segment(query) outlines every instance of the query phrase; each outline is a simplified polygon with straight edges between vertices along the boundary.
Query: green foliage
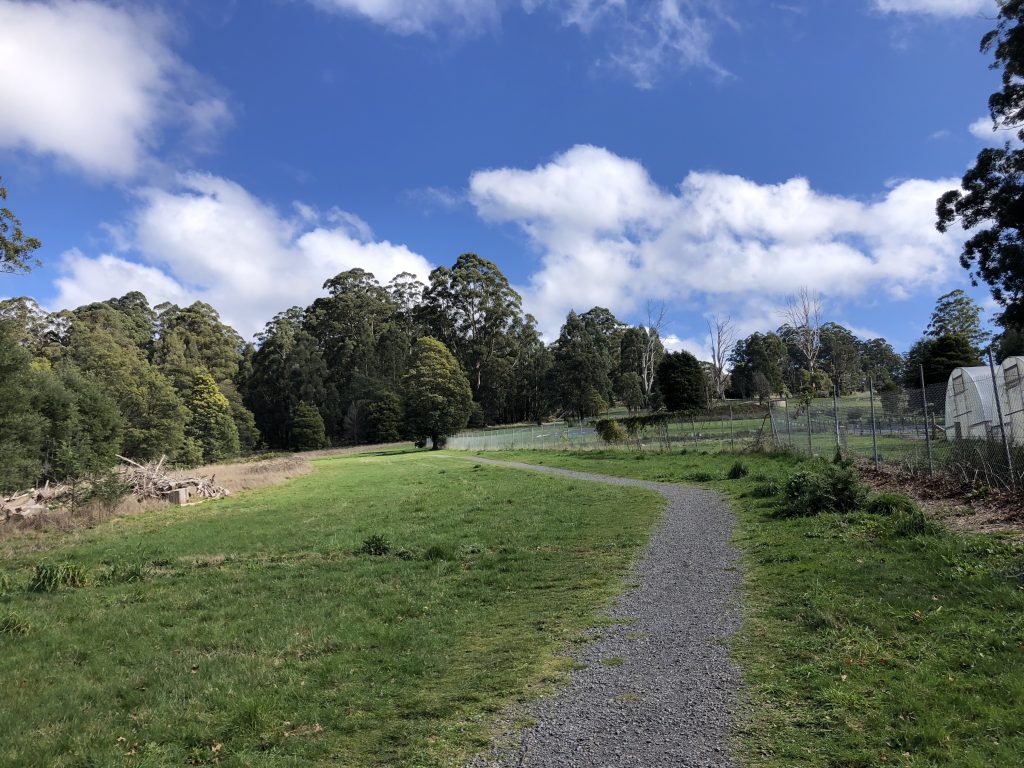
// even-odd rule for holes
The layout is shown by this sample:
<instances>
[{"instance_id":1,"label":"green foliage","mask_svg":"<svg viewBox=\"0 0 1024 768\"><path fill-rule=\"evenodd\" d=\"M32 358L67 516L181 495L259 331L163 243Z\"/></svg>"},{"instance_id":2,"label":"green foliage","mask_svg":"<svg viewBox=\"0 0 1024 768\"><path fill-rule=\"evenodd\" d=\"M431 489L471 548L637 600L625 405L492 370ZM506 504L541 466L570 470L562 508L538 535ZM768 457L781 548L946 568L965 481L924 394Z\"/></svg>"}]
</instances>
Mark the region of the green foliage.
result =
<instances>
[{"instance_id":1,"label":"green foliage","mask_svg":"<svg viewBox=\"0 0 1024 768\"><path fill-rule=\"evenodd\" d=\"M815 468L796 471L786 482L783 491L783 496L776 513L778 517L802 517L828 513L846 514L857 510L865 501L867 492L852 468L831 464L824 464Z\"/></svg>"},{"instance_id":2,"label":"green foliage","mask_svg":"<svg viewBox=\"0 0 1024 768\"><path fill-rule=\"evenodd\" d=\"M212 376L201 370L193 376L191 389L187 398L186 403L189 415L185 426L186 437L198 445L201 452L201 463L215 463L239 456L240 442L237 427L231 412L231 405L218 387Z\"/></svg>"},{"instance_id":3,"label":"green foliage","mask_svg":"<svg viewBox=\"0 0 1024 768\"><path fill-rule=\"evenodd\" d=\"M429 337L422 337L414 345L410 368L403 378L404 408L407 432L416 437L430 438L434 449L440 447L443 439L466 426L472 401L472 394L465 376L458 363L446 347L439 340Z\"/></svg>"},{"instance_id":4,"label":"green foliage","mask_svg":"<svg viewBox=\"0 0 1024 768\"><path fill-rule=\"evenodd\" d=\"M612 419L601 419L596 422L595 427L597 433L604 442L609 443L618 443L624 441L627 437L627 433L618 420Z\"/></svg>"},{"instance_id":5,"label":"green foliage","mask_svg":"<svg viewBox=\"0 0 1024 768\"><path fill-rule=\"evenodd\" d=\"M606 401L596 389L591 389L585 394L581 412L581 416L586 417L595 417L607 411L609 406Z\"/></svg>"},{"instance_id":6,"label":"green foliage","mask_svg":"<svg viewBox=\"0 0 1024 768\"><path fill-rule=\"evenodd\" d=\"M581 418L594 413L611 389L609 374L612 360L608 343L598 327L571 310L554 345L554 379L560 403L571 414Z\"/></svg>"},{"instance_id":7,"label":"green foliage","mask_svg":"<svg viewBox=\"0 0 1024 768\"><path fill-rule=\"evenodd\" d=\"M753 487L750 492L751 497L756 498L774 498L783 492L784 488L783 482L776 478L770 478Z\"/></svg>"},{"instance_id":8,"label":"green foliage","mask_svg":"<svg viewBox=\"0 0 1024 768\"><path fill-rule=\"evenodd\" d=\"M741 460L737 460L730 468L726 476L729 480L737 480L746 477L749 473L749 467Z\"/></svg>"},{"instance_id":9,"label":"green foliage","mask_svg":"<svg viewBox=\"0 0 1024 768\"><path fill-rule=\"evenodd\" d=\"M21 636L26 635L31 631L31 624L17 613L9 611L0 614L0 635L17 635Z\"/></svg>"},{"instance_id":10,"label":"green foliage","mask_svg":"<svg viewBox=\"0 0 1024 768\"><path fill-rule=\"evenodd\" d=\"M870 497L864 507L864 511L870 514L882 516L891 516L902 513L910 513L919 508L917 504L910 496L900 492L881 492Z\"/></svg>"},{"instance_id":11,"label":"green foliage","mask_svg":"<svg viewBox=\"0 0 1024 768\"><path fill-rule=\"evenodd\" d=\"M316 407L303 401L297 404L292 414L290 432L290 447L297 451L321 449L327 447L328 443L325 431L324 421Z\"/></svg>"},{"instance_id":12,"label":"green foliage","mask_svg":"<svg viewBox=\"0 0 1024 768\"><path fill-rule=\"evenodd\" d=\"M781 391L784 385L782 370L788 355L786 344L776 333L755 333L747 338L737 342L730 356L732 390L743 398L758 397L762 402L773 393Z\"/></svg>"},{"instance_id":13,"label":"green foliage","mask_svg":"<svg viewBox=\"0 0 1024 768\"><path fill-rule=\"evenodd\" d=\"M29 355L17 344L15 329L11 321L0 319L0 428L0 490L13 490L31 485L41 474L44 432L47 421L33 408L32 395L34 388L33 376L29 367Z\"/></svg>"},{"instance_id":14,"label":"green foliage","mask_svg":"<svg viewBox=\"0 0 1024 768\"><path fill-rule=\"evenodd\" d=\"M961 289L956 289L938 298L926 332L927 337L938 339L949 336L960 336L966 339L978 354L989 339L989 334L981 328L981 307Z\"/></svg>"},{"instance_id":15,"label":"green foliage","mask_svg":"<svg viewBox=\"0 0 1024 768\"><path fill-rule=\"evenodd\" d=\"M665 354L657 368L656 385L663 398L665 406L669 411L689 411L705 408L707 404L707 389L704 372L696 358L688 352L681 351Z\"/></svg>"},{"instance_id":16,"label":"green foliage","mask_svg":"<svg viewBox=\"0 0 1024 768\"><path fill-rule=\"evenodd\" d=\"M368 405L369 438L372 443L386 443L399 441L402 437L402 426L404 418L401 399L395 392L386 391L379 394L375 400Z\"/></svg>"},{"instance_id":17,"label":"green foliage","mask_svg":"<svg viewBox=\"0 0 1024 768\"><path fill-rule=\"evenodd\" d=\"M147 575L145 564L137 560L118 559L108 565L100 579L102 583L138 583L144 581Z\"/></svg>"},{"instance_id":18,"label":"green foliage","mask_svg":"<svg viewBox=\"0 0 1024 768\"><path fill-rule=\"evenodd\" d=\"M22 229L21 222L16 218L11 210L4 205L0 204L0 273L27 272L35 265L41 263L31 255L42 246L40 241L33 237L26 237ZM2 185L2 177L0 177L0 201L7 201L7 188Z\"/></svg>"},{"instance_id":19,"label":"green foliage","mask_svg":"<svg viewBox=\"0 0 1024 768\"><path fill-rule=\"evenodd\" d=\"M948 191L937 202L937 228L944 233L958 223L967 231L977 230L964 242L960 258L961 265L990 286L993 298L1003 307L1001 322L1005 326L1024 324L1024 267L1020 256L1024 240L1020 219L1019 201L1024 194L1021 169L1024 164L1024 150L1007 142L1006 146L985 148L980 151L973 166L964 175L959 189ZM1016 131L1018 137L1024 136L1024 91L1020 86L1024 70L1024 4L1019 0L999 2L996 28L982 38L982 50L994 54L993 68L1002 70L1002 88L991 95L988 102L993 125Z\"/></svg>"},{"instance_id":20,"label":"green foliage","mask_svg":"<svg viewBox=\"0 0 1024 768\"><path fill-rule=\"evenodd\" d=\"M113 512L127 496L131 491L131 486L125 483L117 471L109 470L93 474L90 478L89 500L98 503L105 512Z\"/></svg>"},{"instance_id":21,"label":"green foliage","mask_svg":"<svg viewBox=\"0 0 1024 768\"><path fill-rule=\"evenodd\" d=\"M391 551L391 544L385 537L378 533L376 533L371 536L365 538L357 551L359 555L371 555L375 557L382 557Z\"/></svg>"},{"instance_id":22,"label":"green foliage","mask_svg":"<svg viewBox=\"0 0 1024 768\"><path fill-rule=\"evenodd\" d=\"M28 587L29 591L36 592L54 592L64 588L78 588L86 585L86 575L84 570L80 565L73 563L52 564L48 563L40 563L35 566L33 576Z\"/></svg>"}]
</instances>

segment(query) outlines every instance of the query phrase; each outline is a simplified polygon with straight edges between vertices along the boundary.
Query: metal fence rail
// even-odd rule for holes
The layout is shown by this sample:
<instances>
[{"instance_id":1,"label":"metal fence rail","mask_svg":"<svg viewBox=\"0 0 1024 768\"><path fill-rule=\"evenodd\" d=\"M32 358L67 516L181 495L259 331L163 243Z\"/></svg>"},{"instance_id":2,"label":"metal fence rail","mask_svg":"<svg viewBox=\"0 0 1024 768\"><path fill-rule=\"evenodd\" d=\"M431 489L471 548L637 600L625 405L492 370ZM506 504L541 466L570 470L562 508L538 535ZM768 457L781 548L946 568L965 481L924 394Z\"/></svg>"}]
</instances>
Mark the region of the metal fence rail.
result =
<instances>
[{"instance_id":1,"label":"metal fence rail","mask_svg":"<svg viewBox=\"0 0 1024 768\"><path fill-rule=\"evenodd\" d=\"M637 450L658 449L737 450L754 446L781 447L831 459L839 451L846 458L860 458L921 473L942 473L967 485L1024 488L1024 368L1004 368L968 369L969 375L953 375L947 383L916 389L886 387L877 392L870 384L864 392L832 398L779 398L760 405L753 403L723 404L705 413L668 419L616 443L607 443L598 435L594 421L579 423L560 422L464 432L449 439L449 448L471 450L559 449L576 450L617 448Z\"/></svg>"}]
</instances>

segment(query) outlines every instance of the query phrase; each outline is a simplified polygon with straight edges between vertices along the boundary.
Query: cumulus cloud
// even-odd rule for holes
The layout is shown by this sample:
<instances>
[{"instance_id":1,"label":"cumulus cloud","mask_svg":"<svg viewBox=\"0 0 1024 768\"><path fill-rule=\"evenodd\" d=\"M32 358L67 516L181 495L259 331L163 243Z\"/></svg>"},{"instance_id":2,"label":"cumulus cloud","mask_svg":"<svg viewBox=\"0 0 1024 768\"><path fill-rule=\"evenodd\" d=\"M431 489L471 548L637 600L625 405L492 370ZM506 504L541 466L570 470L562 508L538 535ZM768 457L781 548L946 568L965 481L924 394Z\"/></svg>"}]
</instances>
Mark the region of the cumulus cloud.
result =
<instances>
[{"instance_id":1,"label":"cumulus cloud","mask_svg":"<svg viewBox=\"0 0 1024 768\"><path fill-rule=\"evenodd\" d=\"M0 105L0 146L53 156L96 176L125 178L136 174L143 162L161 142L164 130L175 124L185 142L202 149L230 119L230 109L203 78L173 53L168 42L172 31L166 18L156 13L84 0L53 0L49 2L19 2L0 0Z\"/></svg>"},{"instance_id":2,"label":"cumulus cloud","mask_svg":"<svg viewBox=\"0 0 1024 768\"><path fill-rule=\"evenodd\" d=\"M721 307L746 327L748 318L776 315L780 299L804 285L829 297L853 298L882 293L901 299L921 287L933 287L952 273L960 246L956 236L942 236L933 228L936 197L956 184L955 180L903 180L871 202L816 192L806 179L795 178L779 184L760 184L742 177L711 172L691 172L673 192L658 187L641 164L598 147L580 145L531 170L505 168L476 172L470 179L470 197L482 218L520 226L540 253L543 265L524 288L527 304L548 336L557 331L568 309L601 305L627 315L651 299Z\"/></svg>"},{"instance_id":3,"label":"cumulus cloud","mask_svg":"<svg viewBox=\"0 0 1024 768\"><path fill-rule=\"evenodd\" d=\"M998 10L996 0L874 0L874 4L877 9L884 12L927 14L945 17L959 17L986 13L993 16Z\"/></svg>"},{"instance_id":4,"label":"cumulus cloud","mask_svg":"<svg viewBox=\"0 0 1024 768\"><path fill-rule=\"evenodd\" d=\"M983 116L971 123L968 129L972 136L990 145L1001 147L1007 142L1015 146L1020 146L1020 141L1017 135L1018 128L1009 128L1004 125L995 125L991 117Z\"/></svg>"},{"instance_id":5,"label":"cumulus cloud","mask_svg":"<svg viewBox=\"0 0 1024 768\"><path fill-rule=\"evenodd\" d=\"M340 272L358 267L374 273L382 283L401 272L410 272L425 280L431 268L429 262L403 245L366 239L370 228L359 218L334 209L322 220L313 208L299 204L295 217L287 217L234 182L216 176L192 173L181 176L177 189L145 189L130 225L131 249L143 263L107 253L93 258L75 250L65 254L61 262L65 274L55 283L59 295L49 303L52 308L71 307L142 289L154 303L166 300L181 304L201 299L213 305L244 337L256 333L273 314L294 305L305 305L321 294L324 281Z\"/></svg>"}]
</instances>

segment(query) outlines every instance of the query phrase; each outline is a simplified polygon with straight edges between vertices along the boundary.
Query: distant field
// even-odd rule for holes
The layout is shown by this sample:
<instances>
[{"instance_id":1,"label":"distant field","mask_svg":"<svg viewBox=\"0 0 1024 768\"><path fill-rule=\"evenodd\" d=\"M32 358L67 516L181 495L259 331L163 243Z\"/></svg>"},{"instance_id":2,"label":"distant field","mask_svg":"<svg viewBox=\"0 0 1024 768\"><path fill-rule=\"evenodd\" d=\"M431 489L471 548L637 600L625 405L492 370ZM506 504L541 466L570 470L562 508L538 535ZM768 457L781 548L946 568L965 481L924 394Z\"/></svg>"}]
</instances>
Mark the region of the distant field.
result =
<instances>
[{"instance_id":1,"label":"distant field","mask_svg":"<svg viewBox=\"0 0 1024 768\"><path fill-rule=\"evenodd\" d=\"M560 678L568 662L557 654L597 619L601 607L623 588L621 576L658 519L663 501L653 493L484 466L424 453L373 456L359 455L317 460L313 474L226 500L116 519L91 530L22 538L0 544L0 673L4 712L0 729L0 763L4 766L161 766L165 765L302 766L456 766L488 741L498 712L509 703ZM392 549L386 557L356 552L374 534L385 538Z\"/></svg>"}]
</instances>

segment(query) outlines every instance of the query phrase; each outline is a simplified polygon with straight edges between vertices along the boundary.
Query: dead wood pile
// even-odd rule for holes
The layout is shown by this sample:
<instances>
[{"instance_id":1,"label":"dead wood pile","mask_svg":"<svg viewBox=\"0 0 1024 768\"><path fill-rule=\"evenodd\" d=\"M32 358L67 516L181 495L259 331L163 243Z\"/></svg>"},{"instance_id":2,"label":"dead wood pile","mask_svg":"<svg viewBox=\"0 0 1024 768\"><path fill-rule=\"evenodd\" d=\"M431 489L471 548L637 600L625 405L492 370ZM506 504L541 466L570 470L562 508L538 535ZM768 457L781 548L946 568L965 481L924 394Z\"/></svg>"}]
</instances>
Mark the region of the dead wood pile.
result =
<instances>
[{"instance_id":1,"label":"dead wood pile","mask_svg":"<svg viewBox=\"0 0 1024 768\"><path fill-rule=\"evenodd\" d=\"M122 463L118 471L119 478L130 494L140 501L148 499L162 499L181 504L192 498L221 498L231 494L227 489L215 483L215 476L185 476L170 473L165 467L166 457L143 465L119 455ZM0 496L0 523L28 521L43 517L53 509L74 507L76 499L88 499L92 494L92 484L86 479L74 485L46 483L43 487L17 492L8 496Z\"/></svg>"},{"instance_id":2,"label":"dead wood pile","mask_svg":"<svg viewBox=\"0 0 1024 768\"><path fill-rule=\"evenodd\" d=\"M185 491L186 497L221 498L230 495L229 490L214 483L215 476L208 477L198 476L177 476L166 471L164 467L165 456L158 461L142 465L124 457L118 456L122 460L121 475L122 479L130 488L133 495L139 499L156 498L167 498L178 491Z\"/></svg>"}]
</instances>

